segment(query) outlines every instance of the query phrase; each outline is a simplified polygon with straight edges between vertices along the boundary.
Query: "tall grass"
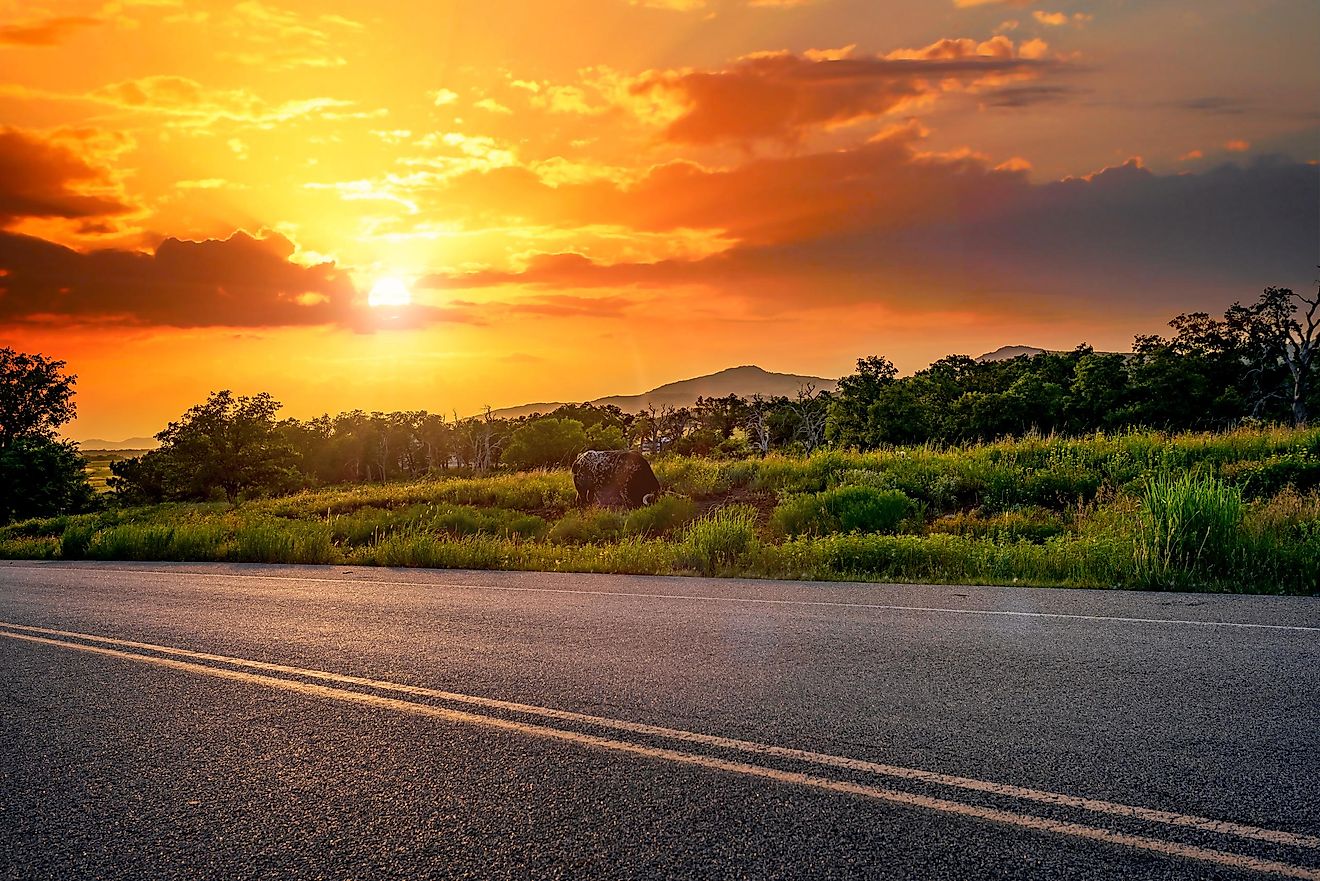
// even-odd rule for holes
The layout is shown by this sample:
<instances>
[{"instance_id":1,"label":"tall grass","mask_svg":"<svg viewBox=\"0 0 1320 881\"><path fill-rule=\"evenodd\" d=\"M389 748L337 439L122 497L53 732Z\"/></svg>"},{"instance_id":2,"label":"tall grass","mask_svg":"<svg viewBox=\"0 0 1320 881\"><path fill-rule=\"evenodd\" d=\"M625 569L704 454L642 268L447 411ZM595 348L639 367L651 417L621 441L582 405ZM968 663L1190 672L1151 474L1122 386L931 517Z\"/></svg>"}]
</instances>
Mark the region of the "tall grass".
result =
<instances>
[{"instance_id":1,"label":"tall grass","mask_svg":"<svg viewBox=\"0 0 1320 881\"><path fill-rule=\"evenodd\" d=\"M717 510L691 523L683 533L682 544L688 562L696 569L704 574L713 575L739 564L758 542L756 511L748 506L736 505Z\"/></svg>"},{"instance_id":2,"label":"tall grass","mask_svg":"<svg viewBox=\"0 0 1320 881\"><path fill-rule=\"evenodd\" d=\"M1180 435L1140 432L1073 439L1038 437L966 447L921 446L861 453L829 450L803 457L774 455L737 462L665 456L653 463L667 493L655 504L628 513L578 507L568 470L327 489L241 503L170 503L27 521L0 528L0 558L340 563L383 565L908 581L1007 583L1320 594L1320 428L1300 431L1275 429Z\"/></svg>"},{"instance_id":3,"label":"tall grass","mask_svg":"<svg viewBox=\"0 0 1320 881\"><path fill-rule=\"evenodd\" d=\"M1244 561L1244 544L1241 530L1245 509L1240 490L1226 485L1217 478L1196 471L1179 474L1161 473L1148 478L1144 486L1135 551L1136 583L1153 588L1172 588L1216 582L1231 577Z\"/></svg>"}]
</instances>

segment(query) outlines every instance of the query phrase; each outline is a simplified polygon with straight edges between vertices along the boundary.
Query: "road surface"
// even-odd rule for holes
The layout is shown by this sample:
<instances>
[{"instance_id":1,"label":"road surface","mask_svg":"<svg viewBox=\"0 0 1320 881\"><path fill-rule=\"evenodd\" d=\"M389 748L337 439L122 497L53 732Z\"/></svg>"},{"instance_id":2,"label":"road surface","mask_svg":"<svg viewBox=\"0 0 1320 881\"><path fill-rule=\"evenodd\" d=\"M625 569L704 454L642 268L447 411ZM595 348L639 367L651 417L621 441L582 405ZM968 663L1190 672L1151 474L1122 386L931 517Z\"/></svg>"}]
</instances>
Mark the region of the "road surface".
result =
<instances>
[{"instance_id":1,"label":"road surface","mask_svg":"<svg viewBox=\"0 0 1320 881\"><path fill-rule=\"evenodd\" d=\"M1316 599L928 586L848 585L529 573L437 572L327 567L13 562L0 565L0 865L4 878L482 878L1320 878L1320 603Z\"/></svg>"}]
</instances>

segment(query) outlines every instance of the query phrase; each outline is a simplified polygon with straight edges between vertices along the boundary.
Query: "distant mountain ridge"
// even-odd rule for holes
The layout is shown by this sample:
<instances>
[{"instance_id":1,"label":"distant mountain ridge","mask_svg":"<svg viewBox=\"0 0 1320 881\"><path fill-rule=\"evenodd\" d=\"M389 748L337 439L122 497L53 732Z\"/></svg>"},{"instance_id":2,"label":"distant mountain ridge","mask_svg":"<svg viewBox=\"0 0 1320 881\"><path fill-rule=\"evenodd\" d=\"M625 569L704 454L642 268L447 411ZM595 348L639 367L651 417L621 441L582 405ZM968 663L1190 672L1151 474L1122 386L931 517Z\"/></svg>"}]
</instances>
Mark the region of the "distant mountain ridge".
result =
<instances>
[{"instance_id":1,"label":"distant mountain ridge","mask_svg":"<svg viewBox=\"0 0 1320 881\"><path fill-rule=\"evenodd\" d=\"M752 364L720 370L716 373L668 383L641 394L606 396L586 402L598 406L614 405L626 412L638 412L650 406L690 407L699 397L722 397L732 394L747 397L758 394L766 397L781 396L792 397L803 385L812 384L818 390L832 391L837 387L838 379L770 372ZM492 410L492 416L515 418L536 413L547 414L568 402L541 402Z\"/></svg>"},{"instance_id":2,"label":"distant mountain ridge","mask_svg":"<svg viewBox=\"0 0 1320 881\"><path fill-rule=\"evenodd\" d=\"M1032 357L1042 354L1046 354L1048 350L1036 347L1019 345L1005 345L991 352L980 355L974 360L985 363L1010 360L1015 357L1026 356Z\"/></svg>"},{"instance_id":3,"label":"distant mountain ridge","mask_svg":"<svg viewBox=\"0 0 1320 881\"><path fill-rule=\"evenodd\" d=\"M991 352L980 355L975 360L982 363L988 363L1004 361L1023 356L1032 357L1044 354L1065 355L1074 350L1048 350L1032 346L1012 345L1010 346L1003 346ZM1133 353L1129 352L1110 352L1096 350L1095 355L1120 355L1124 357L1131 357Z\"/></svg>"},{"instance_id":4,"label":"distant mountain ridge","mask_svg":"<svg viewBox=\"0 0 1320 881\"><path fill-rule=\"evenodd\" d=\"M113 441L97 438L92 438L78 441L83 451L96 450L150 450L158 448L161 444L153 437L132 437L119 441Z\"/></svg>"}]
</instances>

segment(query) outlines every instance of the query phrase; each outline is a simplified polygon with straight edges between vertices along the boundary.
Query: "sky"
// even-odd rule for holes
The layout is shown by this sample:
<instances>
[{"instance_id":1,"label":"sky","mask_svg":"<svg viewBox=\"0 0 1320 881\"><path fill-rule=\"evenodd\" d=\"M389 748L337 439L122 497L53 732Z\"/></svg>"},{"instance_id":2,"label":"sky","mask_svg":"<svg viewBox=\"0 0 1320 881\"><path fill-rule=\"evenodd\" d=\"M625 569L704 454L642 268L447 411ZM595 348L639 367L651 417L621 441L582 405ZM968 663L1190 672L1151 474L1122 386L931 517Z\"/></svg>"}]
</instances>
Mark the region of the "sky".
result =
<instances>
[{"instance_id":1,"label":"sky","mask_svg":"<svg viewBox=\"0 0 1320 881\"><path fill-rule=\"evenodd\" d=\"M64 359L79 378L74 438L149 436L213 390L270 391L301 419L329 411L415 409L468 415L484 407L630 393L738 364L836 378L867 354L884 354L909 373L948 353L979 354L1007 344L1123 350L1182 311L1218 311L1271 285L1312 289L1320 260L1320 5L1311 0L912 0L376 0L0 0L0 344Z\"/></svg>"}]
</instances>

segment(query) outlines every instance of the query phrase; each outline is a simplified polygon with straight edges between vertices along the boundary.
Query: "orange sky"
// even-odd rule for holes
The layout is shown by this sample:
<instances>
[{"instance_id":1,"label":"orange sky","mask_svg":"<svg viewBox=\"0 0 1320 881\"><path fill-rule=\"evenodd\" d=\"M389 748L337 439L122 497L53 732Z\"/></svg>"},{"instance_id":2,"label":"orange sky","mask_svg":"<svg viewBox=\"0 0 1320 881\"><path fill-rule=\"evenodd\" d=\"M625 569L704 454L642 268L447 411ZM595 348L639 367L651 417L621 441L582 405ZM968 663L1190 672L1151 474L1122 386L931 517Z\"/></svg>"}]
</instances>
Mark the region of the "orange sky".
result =
<instances>
[{"instance_id":1,"label":"orange sky","mask_svg":"<svg viewBox=\"0 0 1320 881\"><path fill-rule=\"evenodd\" d=\"M79 375L79 415L70 436L112 438L153 433L212 389L271 390L297 417L350 408L456 410L624 393L737 364L837 377L862 354L886 354L907 371L949 352L979 353L1006 344L1120 349L1182 310L1217 310L1270 284L1309 287L1320 258L1320 67L1313 62L1320 7L1311 0L1208 0L1192 3L809 0L392 0L385 2L0 1L0 343L64 358ZM370 308L367 292L385 277L401 278L413 292L409 307Z\"/></svg>"}]
</instances>

